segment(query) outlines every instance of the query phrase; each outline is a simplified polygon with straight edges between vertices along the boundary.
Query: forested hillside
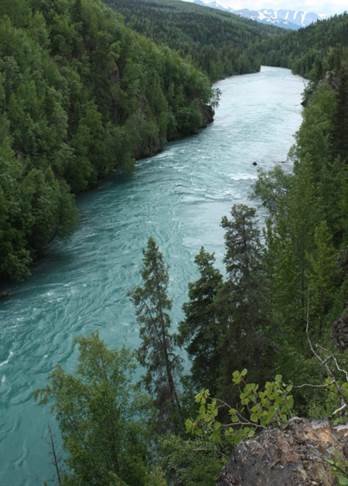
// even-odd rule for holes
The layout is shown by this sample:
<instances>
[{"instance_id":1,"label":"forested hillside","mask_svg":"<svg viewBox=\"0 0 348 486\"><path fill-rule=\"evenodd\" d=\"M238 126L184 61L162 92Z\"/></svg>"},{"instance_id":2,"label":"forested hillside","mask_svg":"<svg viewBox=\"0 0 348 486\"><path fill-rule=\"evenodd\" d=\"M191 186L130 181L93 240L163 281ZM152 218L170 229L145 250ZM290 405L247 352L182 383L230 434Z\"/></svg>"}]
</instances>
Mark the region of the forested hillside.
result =
<instances>
[{"instance_id":1,"label":"forested hillside","mask_svg":"<svg viewBox=\"0 0 348 486\"><path fill-rule=\"evenodd\" d=\"M271 65L291 68L295 73L300 74L310 79L315 80L321 79L329 70L336 68L341 59L347 55L341 50L348 47L348 14L343 14L319 22L304 29L281 36L270 41L263 41L256 46L255 55L262 55L262 63Z\"/></svg>"},{"instance_id":2,"label":"forested hillside","mask_svg":"<svg viewBox=\"0 0 348 486\"><path fill-rule=\"evenodd\" d=\"M194 133L212 120L212 109L208 106L212 93L208 79L167 47L157 45L126 28L116 15L97 0L2 0L0 4L0 234L0 279L21 278L28 275L32 263L45 249L55 236L67 234L77 219L73 194L87 189L113 172L129 170L135 158L156 153L169 140Z\"/></svg>"},{"instance_id":3,"label":"forested hillside","mask_svg":"<svg viewBox=\"0 0 348 486\"><path fill-rule=\"evenodd\" d=\"M113 7L124 16L126 23L132 28L161 44L169 46L193 62L195 66L201 69L214 81L230 75L254 72L258 71L260 67L260 59L248 48L262 39L272 37L280 34L281 30L271 26L262 25L235 15L177 0L105 0L107 4Z\"/></svg>"}]
</instances>

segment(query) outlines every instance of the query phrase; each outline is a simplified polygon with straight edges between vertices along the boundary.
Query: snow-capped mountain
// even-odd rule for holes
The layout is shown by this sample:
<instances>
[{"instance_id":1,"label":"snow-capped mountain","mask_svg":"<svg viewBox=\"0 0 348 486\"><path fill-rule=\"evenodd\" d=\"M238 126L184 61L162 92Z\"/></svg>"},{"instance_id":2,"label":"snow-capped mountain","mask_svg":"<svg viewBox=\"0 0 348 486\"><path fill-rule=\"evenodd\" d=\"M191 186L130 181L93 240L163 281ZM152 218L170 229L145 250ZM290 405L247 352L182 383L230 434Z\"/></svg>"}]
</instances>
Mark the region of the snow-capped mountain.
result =
<instances>
[{"instance_id":1,"label":"snow-capped mountain","mask_svg":"<svg viewBox=\"0 0 348 486\"><path fill-rule=\"evenodd\" d=\"M271 9L252 10L250 9L235 9L229 6L229 2L225 0L191 0L196 4L226 11L266 24L274 25L283 28L297 30L305 27L323 18L323 16L313 12L309 12L281 9L277 10Z\"/></svg>"},{"instance_id":2,"label":"snow-capped mountain","mask_svg":"<svg viewBox=\"0 0 348 486\"><path fill-rule=\"evenodd\" d=\"M234 12L241 16L245 17L264 23L270 24L289 29L298 29L306 27L322 18L323 17L313 12L308 12L288 10L280 9L281 10L265 9L256 11L245 9L240 10L235 10Z\"/></svg>"}]
</instances>

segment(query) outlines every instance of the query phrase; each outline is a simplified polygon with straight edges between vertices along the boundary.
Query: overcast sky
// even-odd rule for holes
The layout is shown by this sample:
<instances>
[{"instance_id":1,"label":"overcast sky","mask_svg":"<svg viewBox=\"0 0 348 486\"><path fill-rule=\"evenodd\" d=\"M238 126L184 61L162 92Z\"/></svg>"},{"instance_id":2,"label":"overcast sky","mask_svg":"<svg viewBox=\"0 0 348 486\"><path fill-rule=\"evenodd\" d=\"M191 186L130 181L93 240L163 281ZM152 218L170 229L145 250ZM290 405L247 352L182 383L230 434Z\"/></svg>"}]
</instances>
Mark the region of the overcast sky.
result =
<instances>
[{"instance_id":1,"label":"overcast sky","mask_svg":"<svg viewBox=\"0 0 348 486\"><path fill-rule=\"evenodd\" d=\"M340 13L344 11L348 11L348 0L216 0L222 4L227 5L233 8L245 8L258 9L267 8L299 10L312 11L319 13L328 14Z\"/></svg>"}]
</instances>

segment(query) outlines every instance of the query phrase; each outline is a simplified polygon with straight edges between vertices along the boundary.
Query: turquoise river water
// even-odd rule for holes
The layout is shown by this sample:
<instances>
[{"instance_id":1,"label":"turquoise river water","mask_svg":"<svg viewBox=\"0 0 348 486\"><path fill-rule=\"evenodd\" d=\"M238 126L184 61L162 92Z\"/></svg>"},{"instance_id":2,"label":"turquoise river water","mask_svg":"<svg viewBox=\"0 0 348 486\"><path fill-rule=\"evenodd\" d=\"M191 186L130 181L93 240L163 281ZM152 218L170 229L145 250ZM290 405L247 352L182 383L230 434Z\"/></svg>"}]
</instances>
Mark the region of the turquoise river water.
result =
<instances>
[{"instance_id":1,"label":"turquoise river water","mask_svg":"<svg viewBox=\"0 0 348 486\"><path fill-rule=\"evenodd\" d=\"M285 162L301 120L301 97L305 84L304 80L283 69L264 67L260 73L230 78L216 84L223 93L214 123L198 135L169 145L162 154L138 162L134 175L121 181L109 181L96 190L80 197L81 222L76 232L66 241L55 243L44 261L38 265L28 281L11 289L13 296L0 302L0 486L39 485L54 478L48 450L47 427L52 420L48 411L35 403L32 396L33 390L46 384L49 373L57 362L69 370L73 369L76 359L75 337L98 330L109 346L136 346L137 332L133 309L126 294L139 280L139 269L144 245L151 234L155 237L170 266L170 291L174 302L173 317L176 322L180 319L182 305L186 297L188 283L195 275L194 256L202 245L215 252L220 264L223 251L223 234L219 224L222 216L227 214L232 204L248 201L253 183L258 175L254 160L260 168L268 169L278 162Z\"/></svg>"}]
</instances>

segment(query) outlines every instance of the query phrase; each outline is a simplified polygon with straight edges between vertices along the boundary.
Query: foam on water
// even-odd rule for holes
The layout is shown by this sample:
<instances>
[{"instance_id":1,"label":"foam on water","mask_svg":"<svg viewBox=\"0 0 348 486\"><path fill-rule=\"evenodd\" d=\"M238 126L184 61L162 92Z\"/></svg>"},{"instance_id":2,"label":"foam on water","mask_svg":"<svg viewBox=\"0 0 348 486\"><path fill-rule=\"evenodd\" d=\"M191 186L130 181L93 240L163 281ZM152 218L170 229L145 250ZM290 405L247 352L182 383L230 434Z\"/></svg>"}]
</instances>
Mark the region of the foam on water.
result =
<instances>
[{"instance_id":1,"label":"foam on water","mask_svg":"<svg viewBox=\"0 0 348 486\"><path fill-rule=\"evenodd\" d=\"M14 351L10 351L8 356L7 359L2 362L0 362L0 368L8 364L14 353L12 352Z\"/></svg>"}]
</instances>

